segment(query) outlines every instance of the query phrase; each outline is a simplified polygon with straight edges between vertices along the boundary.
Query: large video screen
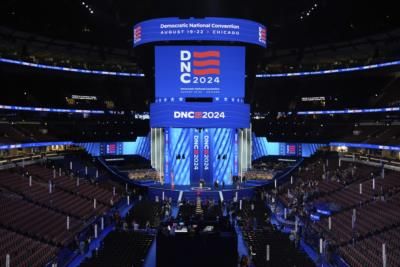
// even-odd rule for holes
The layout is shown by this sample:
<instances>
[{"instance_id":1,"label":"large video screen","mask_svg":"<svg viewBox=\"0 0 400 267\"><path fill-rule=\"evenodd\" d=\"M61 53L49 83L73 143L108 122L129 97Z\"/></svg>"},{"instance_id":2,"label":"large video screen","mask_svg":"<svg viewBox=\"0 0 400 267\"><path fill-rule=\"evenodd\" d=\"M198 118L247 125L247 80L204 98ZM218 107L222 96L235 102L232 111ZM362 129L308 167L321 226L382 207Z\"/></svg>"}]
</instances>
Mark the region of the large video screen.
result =
<instances>
[{"instance_id":1,"label":"large video screen","mask_svg":"<svg viewBox=\"0 0 400 267\"><path fill-rule=\"evenodd\" d=\"M193 97L244 97L245 87L245 47L223 46L156 46L155 51L155 81L156 97L182 98Z\"/></svg>"},{"instance_id":2,"label":"large video screen","mask_svg":"<svg viewBox=\"0 0 400 267\"><path fill-rule=\"evenodd\" d=\"M100 155L122 155L123 153L123 143L121 142L117 142L113 143L101 143L100 146Z\"/></svg>"},{"instance_id":3,"label":"large video screen","mask_svg":"<svg viewBox=\"0 0 400 267\"><path fill-rule=\"evenodd\" d=\"M218 104L210 103L186 103L155 103L150 106L150 128L186 127L195 128L250 128L250 108L248 104L236 103L222 103Z\"/></svg>"},{"instance_id":4,"label":"large video screen","mask_svg":"<svg viewBox=\"0 0 400 267\"><path fill-rule=\"evenodd\" d=\"M150 141L148 137L141 136L143 137L137 137L135 141L121 142L112 142L80 143L76 143L76 145L83 147L87 152L93 156L107 156L130 155L139 155L145 158L150 159Z\"/></svg>"},{"instance_id":5,"label":"large video screen","mask_svg":"<svg viewBox=\"0 0 400 267\"><path fill-rule=\"evenodd\" d=\"M256 22L248 20L233 18L219 18L215 17L197 18L182 19L173 17L163 18L153 19L141 22L135 25L133 34L134 46L140 45L153 42L168 41L223 41L248 43L266 47L267 39L265 26Z\"/></svg>"},{"instance_id":6,"label":"large video screen","mask_svg":"<svg viewBox=\"0 0 400 267\"><path fill-rule=\"evenodd\" d=\"M280 143L280 155L287 156L302 156L302 148L301 144L287 143Z\"/></svg>"},{"instance_id":7,"label":"large video screen","mask_svg":"<svg viewBox=\"0 0 400 267\"><path fill-rule=\"evenodd\" d=\"M278 156L301 157L310 157L321 147L327 146L327 144L303 143L296 143L274 142L268 142L267 137L256 137L254 134L253 139L253 144L252 159L254 160L264 156Z\"/></svg>"}]
</instances>

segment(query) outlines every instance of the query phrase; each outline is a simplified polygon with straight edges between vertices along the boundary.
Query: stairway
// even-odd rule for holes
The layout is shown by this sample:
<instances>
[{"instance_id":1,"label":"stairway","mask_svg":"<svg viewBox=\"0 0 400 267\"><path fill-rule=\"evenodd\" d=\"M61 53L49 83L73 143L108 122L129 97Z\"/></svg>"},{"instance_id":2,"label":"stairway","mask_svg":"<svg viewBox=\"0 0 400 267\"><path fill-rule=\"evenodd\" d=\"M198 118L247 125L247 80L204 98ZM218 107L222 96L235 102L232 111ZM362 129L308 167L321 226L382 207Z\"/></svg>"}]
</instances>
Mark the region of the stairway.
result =
<instances>
[{"instance_id":1,"label":"stairway","mask_svg":"<svg viewBox=\"0 0 400 267\"><path fill-rule=\"evenodd\" d=\"M196 203L196 207L195 211L197 215L199 215L203 214L203 211L201 205L201 198L199 197L197 197Z\"/></svg>"}]
</instances>

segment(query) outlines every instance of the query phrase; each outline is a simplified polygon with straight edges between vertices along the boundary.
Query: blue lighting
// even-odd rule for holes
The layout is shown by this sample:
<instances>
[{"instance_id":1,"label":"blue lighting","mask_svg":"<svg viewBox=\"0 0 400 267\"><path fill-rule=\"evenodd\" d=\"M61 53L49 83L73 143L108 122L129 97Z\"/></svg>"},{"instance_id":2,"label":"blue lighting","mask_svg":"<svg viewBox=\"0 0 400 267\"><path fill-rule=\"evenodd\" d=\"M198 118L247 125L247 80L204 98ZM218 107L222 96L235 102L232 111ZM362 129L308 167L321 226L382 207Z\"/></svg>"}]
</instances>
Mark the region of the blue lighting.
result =
<instances>
[{"instance_id":1,"label":"blue lighting","mask_svg":"<svg viewBox=\"0 0 400 267\"><path fill-rule=\"evenodd\" d=\"M297 115L318 115L337 114L347 114L364 113L368 113L387 112L396 112L400 111L400 107L390 107L386 108L382 108L362 109L355 109L335 110L315 111L301 111L297 112Z\"/></svg>"},{"instance_id":2,"label":"blue lighting","mask_svg":"<svg viewBox=\"0 0 400 267\"><path fill-rule=\"evenodd\" d=\"M29 111L38 112L49 112L66 113L70 113L89 114L103 114L106 113L102 110L91 110L71 109L52 108L32 107L17 106L7 105L0 105L0 109L7 110Z\"/></svg>"},{"instance_id":3,"label":"blue lighting","mask_svg":"<svg viewBox=\"0 0 400 267\"><path fill-rule=\"evenodd\" d=\"M400 65L400 60L394 61L370 65L328 70L299 72L289 73L262 74L256 74L256 78L275 78L296 77L331 74L340 73L359 71L382 68ZM0 63L6 63L38 68L54 70L88 74L107 75L112 76L135 77L146 77L143 73L114 72L109 71L93 70L88 70L84 69L54 66L39 64L16 60L0 58Z\"/></svg>"},{"instance_id":4,"label":"blue lighting","mask_svg":"<svg viewBox=\"0 0 400 267\"><path fill-rule=\"evenodd\" d=\"M316 211L321 214L324 215L330 216L331 215L331 211L329 210L317 209Z\"/></svg>"},{"instance_id":5,"label":"blue lighting","mask_svg":"<svg viewBox=\"0 0 400 267\"><path fill-rule=\"evenodd\" d=\"M374 149L389 150L400 151L400 146L394 146L382 145L357 143L346 143L332 142L328 145L338 147L340 147L344 146L345 147L361 148Z\"/></svg>"},{"instance_id":6,"label":"blue lighting","mask_svg":"<svg viewBox=\"0 0 400 267\"><path fill-rule=\"evenodd\" d=\"M381 63L377 64L362 66L351 67L347 68L333 69L328 70L312 71L299 72L289 73L264 74L258 74L257 73L256 78L270 78L291 77L308 76L317 75L321 75L332 74L349 72L358 71L362 71L367 70L387 67L400 65L400 60L396 61L394 61Z\"/></svg>"},{"instance_id":7,"label":"blue lighting","mask_svg":"<svg viewBox=\"0 0 400 267\"><path fill-rule=\"evenodd\" d=\"M16 149L21 148L41 147L49 146L62 145L71 145L74 143L70 141L64 141L62 142L44 142L32 143L14 144L4 145L0 145L0 150Z\"/></svg>"},{"instance_id":8,"label":"blue lighting","mask_svg":"<svg viewBox=\"0 0 400 267\"><path fill-rule=\"evenodd\" d=\"M144 77L144 73L138 73L116 72L110 71L94 70L90 70L74 68L66 67L55 66L40 64L27 62L23 61L15 60L10 59L0 58L0 62L2 63L6 63L20 65L37 68L46 69L52 70L63 71L78 73L90 74L103 75L117 76L132 77Z\"/></svg>"},{"instance_id":9,"label":"blue lighting","mask_svg":"<svg viewBox=\"0 0 400 267\"><path fill-rule=\"evenodd\" d=\"M310 219L314 221L319 221L320 219L320 215L315 213L311 213L313 214L310 214Z\"/></svg>"}]
</instances>

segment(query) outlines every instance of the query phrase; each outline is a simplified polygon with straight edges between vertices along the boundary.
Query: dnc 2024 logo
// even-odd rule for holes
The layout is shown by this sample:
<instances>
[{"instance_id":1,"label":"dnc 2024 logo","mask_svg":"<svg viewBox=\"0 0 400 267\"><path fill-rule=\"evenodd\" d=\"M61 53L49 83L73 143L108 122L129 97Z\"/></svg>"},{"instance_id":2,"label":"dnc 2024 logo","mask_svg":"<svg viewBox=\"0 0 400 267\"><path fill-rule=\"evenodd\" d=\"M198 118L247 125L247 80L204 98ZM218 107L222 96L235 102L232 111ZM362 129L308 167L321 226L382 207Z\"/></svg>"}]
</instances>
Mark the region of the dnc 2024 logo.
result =
<instances>
[{"instance_id":1,"label":"dnc 2024 logo","mask_svg":"<svg viewBox=\"0 0 400 267\"><path fill-rule=\"evenodd\" d=\"M220 64L221 54L219 50L202 51L198 51L180 50L180 82L184 84L220 84L220 73L221 75Z\"/></svg>"}]
</instances>

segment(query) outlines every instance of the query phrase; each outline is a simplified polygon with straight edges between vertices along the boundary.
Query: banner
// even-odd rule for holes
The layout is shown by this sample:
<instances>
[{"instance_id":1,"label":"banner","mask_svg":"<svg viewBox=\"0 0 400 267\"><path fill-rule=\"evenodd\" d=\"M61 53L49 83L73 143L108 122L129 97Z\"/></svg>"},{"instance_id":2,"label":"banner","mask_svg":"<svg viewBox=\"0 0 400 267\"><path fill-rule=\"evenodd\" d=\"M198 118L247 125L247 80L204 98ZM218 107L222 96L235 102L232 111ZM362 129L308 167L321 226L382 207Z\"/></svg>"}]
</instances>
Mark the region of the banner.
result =
<instances>
[{"instance_id":1,"label":"banner","mask_svg":"<svg viewBox=\"0 0 400 267\"><path fill-rule=\"evenodd\" d=\"M135 47L146 43L166 41L211 41L240 42L258 45L265 48L267 44L266 29L264 25L253 21L243 19L231 18L222 18L214 17L198 18L180 19L173 16L168 18L160 18L143 21L135 25L133 31L133 46Z\"/></svg>"},{"instance_id":2,"label":"banner","mask_svg":"<svg viewBox=\"0 0 400 267\"><path fill-rule=\"evenodd\" d=\"M170 129L166 128L164 130L165 139L164 137L165 142L164 147L164 170L164 183L168 183L167 184L171 183L171 179L170 172L171 172L170 167L170 151L169 144L170 146L169 137L169 130Z\"/></svg>"},{"instance_id":3,"label":"banner","mask_svg":"<svg viewBox=\"0 0 400 267\"><path fill-rule=\"evenodd\" d=\"M191 177L191 184L198 185L201 177L200 165L201 163L200 153L201 149L200 138L200 134L199 129L193 129L192 132L192 142L191 146L192 148L192 152Z\"/></svg>"},{"instance_id":4,"label":"banner","mask_svg":"<svg viewBox=\"0 0 400 267\"><path fill-rule=\"evenodd\" d=\"M165 103L153 103L150 107L150 127L153 128L180 127L195 128L250 128L250 109L249 104L224 102L222 103L171 103L167 102Z\"/></svg>"},{"instance_id":5,"label":"banner","mask_svg":"<svg viewBox=\"0 0 400 267\"><path fill-rule=\"evenodd\" d=\"M202 178L205 180L206 184L212 184L213 182L212 162L211 155L211 139L210 130L206 128L207 129L203 129L202 134Z\"/></svg>"},{"instance_id":6,"label":"banner","mask_svg":"<svg viewBox=\"0 0 400 267\"><path fill-rule=\"evenodd\" d=\"M233 174L230 176L237 176L238 174L238 135L237 131L235 131L234 138L234 159Z\"/></svg>"}]
</instances>

